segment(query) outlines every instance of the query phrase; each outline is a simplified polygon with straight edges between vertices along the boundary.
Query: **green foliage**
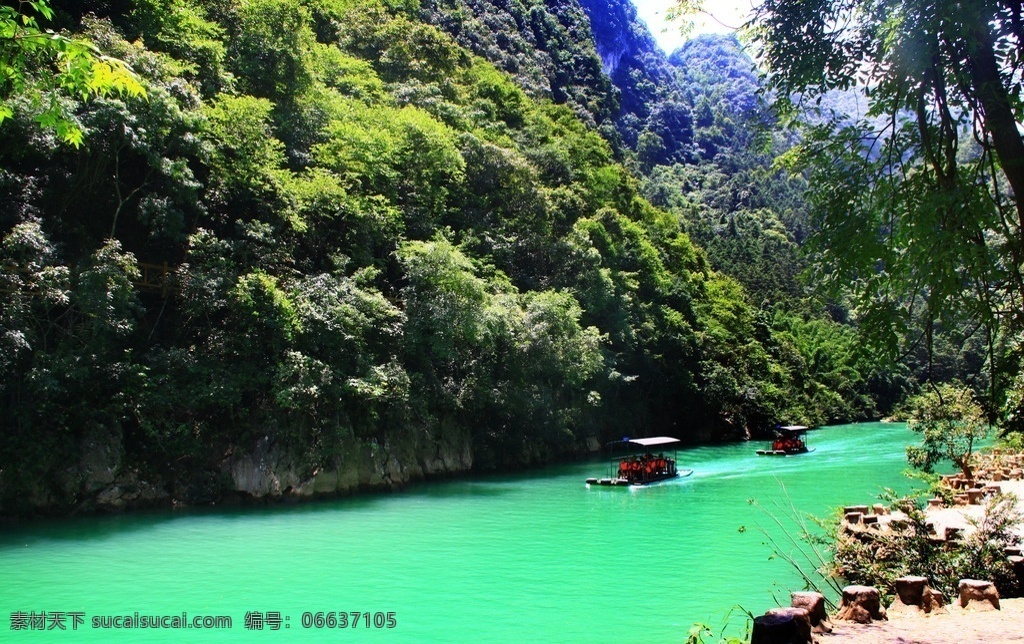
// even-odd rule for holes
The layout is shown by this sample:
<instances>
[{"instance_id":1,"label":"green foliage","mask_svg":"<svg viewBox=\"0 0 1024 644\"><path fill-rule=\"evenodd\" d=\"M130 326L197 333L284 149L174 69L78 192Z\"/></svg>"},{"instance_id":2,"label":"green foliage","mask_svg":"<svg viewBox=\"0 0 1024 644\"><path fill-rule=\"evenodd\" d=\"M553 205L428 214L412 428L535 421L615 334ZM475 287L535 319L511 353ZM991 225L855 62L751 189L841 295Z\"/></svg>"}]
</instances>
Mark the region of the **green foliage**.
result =
<instances>
[{"instance_id":1,"label":"green foliage","mask_svg":"<svg viewBox=\"0 0 1024 644\"><path fill-rule=\"evenodd\" d=\"M1012 433L1019 437L1024 435L1024 371L1017 374L1007 389L1005 401L1003 406L1000 424L1004 432L1008 434Z\"/></svg>"},{"instance_id":2,"label":"green foliage","mask_svg":"<svg viewBox=\"0 0 1024 644\"><path fill-rule=\"evenodd\" d=\"M841 419L870 419L890 411L895 403L901 401L910 389L912 381L905 369L882 360L865 350L856 329L825 319L810 318L777 312L772 323L776 345L773 352L791 373L791 388L801 392L798 398L789 400L790 416L812 425L837 422Z\"/></svg>"},{"instance_id":3,"label":"green foliage","mask_svg":"<svg viewBox=\"0 0 1024 644\"><path fill-rule=\"evenodd\" d=\"M106 335L122 338L133 331L134 319L140 312L137 297L132 283L140 277L134 255L122 252L119 241L111 239L104 244L78 274L78 281L73 291L75 304L87 322L93 336Z\"/></svg>"},{"instance_id":4,"label":"green foliage","mask_svg":"<svg viewBox=\"0 0 1024 644\"><path fill-rule=\"evenodd\" d=\"M315 39L310 23L310 12L300 3L289 0L242 0L234 10L230 27L233 32L229 52L230 67L247 93L263 98L284 99L304 91L311 79L310 59Z\"/></svg>"},{"instance_id":5,"label":"green foliage","mask_svg":"<svg viewBox=\"0 0 1024 644\"><path fill-rule=\"evenodd\" d=\"M911 430L922 434L922 445L907 447L907 457L912 466L929 471L941 460L948 459L961 469L965 477L972 478L971 458L976 442L988 436L989 427L981 408L975 400L973 392L968 388L951 384L945 384L916 396L909 403L911 415L907 425Z\"/></svg>"},{"instance_id":6,"label":"green foliage","mask_svg":"<svg viewBox=\"0 0 1024 644\"><path fill-rule=\"evenodd\" d=\"M1018 452L1024 451L1024 435L1017 431L1001 433L998 439L998 444L1006 449Z\"/></svg>"},{"instance_id":7,"label":"green foliage","mask_svg":"<svg viewBox=\"0 0 1024 644\"><path fill-rule=\"evenodd\" d=\"M240 277L231 294L232 301L239 309L240 318L245 321L241 331L245 334L250 334L273 341L278 336L285 341L290 341L294 333L302 329L297 318L294 304L281 289L276 279L259 270Z\"/></svg>"},{"instance_id":8,"label":"green foliage","mask_svg":"<svg viewBox=\"0 0 1024 644\"><path fill-rule=\"evenodd\" d=\"M465 163L456 144L455 132L420 109L410 106L396 109L379 105L369 106L359 101L350 101L340 111L343 115L328 126L329 141L315 148L316 160L368 193L386 198L388 202L402 206L406 216L406 224L418 235L426 234L437 225L440 214L446 210L450 193L457 189L464 177Z\"/></svg>"},{"instance_id":9,"label":"green foliage","mask_svg":"<svg viewBox=\"0 0 1024 644\"><path fill-rule=\"evenodd\" d=\"M429 354L453 363L457 361L459 347L469 347L480 341L483 331L482 316L485 294L484 282L475 276L469 259L441 236L430 242L408 242L399 250L410 285L406 299L411 323L415 330L411 337L430 339L425 348ZM418 324L429 325L429 330L415 328Z\"/></svg>"},{"instance_id":10,"label":"green foliage","mask_svg":"<svg viewBox=\"0 0 1024 644\"><path fill-rule=\"evenodd\" d=\"M360 99L372 103L385 102L385 88L370 62L347 54L340 49L326 45L314 47L313 52L315 56L312 64L316 79L327 87L335 89L342 95Z\"/></svg>"},{"instance_id":11,"label":"green foliage","mask_svg":"<svg viewBox=\"0 0 1024 644\"><path fill-rule=\"evenodd\" d=\"M753 303L785 303L787 308L804 309L804 289L798 278L805 265L800 248L806 225L801 180L791 180L771 167L773 156L789 144L777 128L760 96L761 82L748 55L744 53L735 37L703 36L687 42L669 58L677 73L679 82L695 112L693 135L700 150L700 161L695 164L666 164L653 167L646 175L642 192L656 205L670 209L686 219L690 234L706 249L710 262L718 270L740 280Z\"/></svg>"},{"instance_id":12,"label":"green foliage","mask_svg":"<svg viewBox=\"0 0 1024 644\"><path fill-rule=\"evenodd\" d=\"M346 28L341 34L342 42L346 49L358 53L362 58L373 61L382 78L389 82L415 80L426 83L443 83L449 76L469 63L469 56L445 34L433 26L409 19L401 15L390 17L378 6L359 7L348 14Z\"/></svg>"},{"instance_id":13,"label":"green foliage","mask_svg":"<svg viewBox=\"0 0 1024 644\"><path fill-rule=\"evenodd\" d=\"M750 625L752 622L748 623L747 634L745 638L717 636L711 626L702 622L693 623L687 633L687 638L684 640L685 644L708 644L713 641L719 644L744 644L749 641Z\"/></svg>"},{"instance_id":14,"label":"green foliage","mask_svg":"<svg viewBox=\"0 0 1024 644\"><path fill-rule=\"evenodd\" d=\"M54 319L69 301L68 293L70 285L69 270L56 261L56 249L47 237L37 221L27 221L17 225L3 237L1 264L17 268L3 274L5 296L0 302L0 322L5 331L1 339L0 364L5 370L24 368L22 363L53 329Z\"/></svg>"},{"instance_id":15,"label":"green foliage","mask_svg":"<svg viewBox=\"0 0 1024 644\"><path fill-rule=\"evenodd\" d=\"M199 80L203 88L204 95L211 95L222 89L229 83L224 66L227 55L225 43L225 30L218 24L210 20L202 5L188 0L136 0L130 17L138 35L144 37L147 48L169 54L186 65L181 70L182 75Z\"/></svg>"},{"instance_id":16,"label":"green foliage","mask_svg":"<svg viewBox=\"0 0 1024 644\"><path fill-rule=\"evenodd\" d=\"M547 2L530 1L509 3L492 0L430 0L422 4L425 20L447 32L457 44L487 61L495 68L506 74L533 99L567 105L575 116L590 126L605 123L614 116L618 106L611 82L602 72L601 60L590 37L593 23L577 2Z\"/></svg>"},{"instance_id":17,"label":"green foliage","mask_svg":"<svg viewBox=\"0 0 1024 644\"><path fill-rule=\"evenodd\" d=\"M267 99L248 96L232 96L221 94L205 110L208 141L214 145L209 161L215 173L217 185L211 180L212 198L245 210L240 215L246 218L254 217L270 222L285 221L292 228L301 232L306 224L296 212L294 179L283 167L286 153L284 144L274 136L272 119L273 103Z\"/></svg>"},{"instance_id":18,"label":"green foliage","mask_svg":"<svg viewBox=\"0 0 1024 644\"><path fill-rule=\"evenodd\" d=\"M90 41L70 38L41 28L37 19L50 20L54 12L45 0L19 0L17 8L8 5L0 6L0 124L14 116L17 103L13 99L21 99L40 126L54 129L62 140L77 147L82 143L84 132L72 115L65 101L69 99L85 100L91 97L122 93L135 96L145 96L145 89L128 67L120 60L103 55Z\"/></svg>"},{"instance_id":19,"label":"green foliage","mask_svg":"<svg viewBox=\"0 0 1024 644\"><path fill-rule=\"evenodd\" d=\"M405 294L409 319L406 329L408 363L420 377L422 386L428 387L435 414L476 419L475 442L479 456L493 462L507 462L511 459L534 460L547 444L563 449L573 442L573 432L589 406L599 400L588 389L603 366L598 329L581 327L582 308L569 293L549 291L519 294L515 288L498 280L483 281L466 255L441 236L429 242L408 242L398 251L410 281Z\"/></svg>"},{"instance_id":20,"label":"green foliage","mask_svg":"<svg viewBox=\"0 0 1024 644\"><path fill-rule=\"evenodd\" d=\"M285 158L284 145L273 136L271 113L274 106L270 100L245 96L238 97L222 95L206 111L208 122L208 135L218 148L213 160L214 167L218 175L229 177L237 190L258 190L270 181L274 170L282 165Z\"/></svg>"},{"instance_id":21,"label":"green foliage","mask_svg":"<svg viewBox=\"0 0 1024 644\"><path fill-rule=\"evenodd\" d=\"M1016 314L1004 315L1022 295L1020 263L1024 144L1017 125L1021 118L1020 86L1012 79L1021 63L1019 5L1013 2L931 3L909 0L898 2L823 2L812 4L765 2L756 10L750 33L766 67L779 110L804 122L804 140L782 159L787 168L808 177L813 211L813 249L818 282L833 295L850 293L856 317L875 346L895 356L920 343L931 349L937 325L945 329L982 328L992 379L988 384L990 399L998 401L998 338L1016 333L1021 323ZM828 108L835 91L857 90L868 108L853 115Z\"/></svg>"}]
</instances>

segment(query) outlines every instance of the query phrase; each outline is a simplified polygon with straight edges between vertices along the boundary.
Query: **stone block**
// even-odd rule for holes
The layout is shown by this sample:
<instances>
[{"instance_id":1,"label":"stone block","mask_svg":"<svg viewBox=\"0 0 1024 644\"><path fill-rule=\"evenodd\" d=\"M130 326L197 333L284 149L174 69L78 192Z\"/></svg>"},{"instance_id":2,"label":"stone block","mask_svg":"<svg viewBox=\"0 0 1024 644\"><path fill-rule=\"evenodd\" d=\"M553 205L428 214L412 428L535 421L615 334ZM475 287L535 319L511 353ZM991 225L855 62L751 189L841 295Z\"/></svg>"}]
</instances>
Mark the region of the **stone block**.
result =
<instances>
[{"instance_id":1,"label":"stone block","mask_svg":"<svg viewBox=\"0 0 1024 644\"><path fill-rule=\"evenodd\" d=\"M813 644L811 628L807 612L804 608L779 608L770 610L764 615L754 618L751 636L751 644Z\"/></svg>"},{"instance_id":2,"label":"stone block","mask_svg":"<svg viewBox=\"0 0 1024 644\"><path fill-rule=\"evenodd\" d=\"M828 633L832 631L831 623L827 613L825 599L824 595L818 592L810 591L791 592L791 606L795 608L801 608L807 611L813 633Z\"/></svg>"},{"instance_id":3,"label":"stone block","mask_svg":"<svg viewBox=\"0 0 1024 644\"><path fill-rule=\"evenodd\" d=\"M920 608L922 604L924 592L928 585L928 581L926 577L920 576L905 576L895 580L894 584L896 595L893 605L911 606Z\"/></svg>"},{"instance_id":4,"label":"stone block","mask_svg":"<svg viewBox=\"0 0 1024 644\"><path fill-rule=\"evenodd\" d=\"M962 608L979 611L1000 610L998 591L992 581L983 580L961 579L958 584L959 598L959 603Z\"/></svg>"},{"instance_id":5,"label":"stone block","mask_svg":"<svg viewBox=\"0 0 1024 644\"><path fill-rule=\"evenodd\" d=\"M886 612L880 602L880 595L878 589L873 587L857 585L852 585L844 588L842 592L842 600L836 618L837 620L850 621L866 624L876 620L887 620Z\"/></svg>"},{"instance_id":6,"label":"stone block","mask_svg":"<svg viewBox=\"0 0 1024 644\"><path fill-rule=\"evenodd\" d=\"M942 608L944 604L942 593L930 587L927 578L922 576L905 576L895 580L894 585L896 596L888 610L888 614L931 613Z\"/></svg>"},{"instance_id":7,"label":"stone block","mask_svg":"<svg viewBox=\"0 0 1024 644\"><path fill-rule=\"evenodd\" d=\"M923 597L923 607L927 613L946 613L945 607L946 603L943 593L938 589L927 587Z\"/></svg>"}]
</instances>

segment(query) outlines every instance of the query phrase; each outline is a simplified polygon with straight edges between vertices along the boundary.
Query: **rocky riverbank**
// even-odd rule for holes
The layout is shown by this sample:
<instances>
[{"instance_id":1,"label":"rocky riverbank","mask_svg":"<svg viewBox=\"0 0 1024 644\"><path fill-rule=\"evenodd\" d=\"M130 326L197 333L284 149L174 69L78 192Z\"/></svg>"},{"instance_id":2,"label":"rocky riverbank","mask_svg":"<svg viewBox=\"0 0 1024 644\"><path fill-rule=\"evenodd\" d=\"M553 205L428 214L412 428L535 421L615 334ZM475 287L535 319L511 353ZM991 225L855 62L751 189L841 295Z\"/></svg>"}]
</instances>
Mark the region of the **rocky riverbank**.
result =
<instances>
[{"instance_id":1,"label":"rocky riverbank","mask_svg":"<svg viewBox=\"0 0 1024 644\"><path fill-rule=\"evenodd\" d=\"M886 620L863 624L852 622L834 622L832 633L818 635L820 644L876 644L892 642L930 644L951 644L1024 642L1024 598L1000 599L1000 610L980 612L976 609L963 609L955 604L946 608L945 612L929 614L921 613L907 613L891 616Z\"/></svg>"},{"instance_id":2,"label":"rocky riverbank","mask_svg":"<svg viewBox=\"0 0 1024 644\"><path fill-rule=\"evenodd\" d=\"M848 621L835 621L832 632L820 635L822 644L833 642L872 644L883 642L910 642L934 644L962 644L968 642L1024 642L1024 598L1000 598L998 610L986 609L975 606L963 607L955 600L934 611L889 611L886 619L864 624ZM945 507L935 499L925 512L928 523L933 527L936 538L966 538L976 531L985 514L985 506L982 502L970 503L970 494L967 499L960 497L961 504ZM988 489L1010 495L1015 499L1017 511L1024 514L1024 480L1009 480L1004 476L998 476L998 481L987 481ZM971 488L957 477L950 477L950 481L960 490L985 490L979 479ZM1011 530L1018 544L1024 540L1024 524L1018 524ZM1013 561L1019 578L1024 572L1021 557L1017 554L1008 557ZM898 512L879 521L883 526L902 519ZM980 471L990 477L993 470ZM1018 578L1018 585L1024 585L1024 579Z\"/></svg>"},{"instance_id":3,"label":"rocky riverbank","mask_svg":"<svg viewBox=\"0 0 1024 644\"><path fill-rule=\"evenodd\" d=\"M364 491L388 491L418 480L461 474L471 470L474 462L471 438L464 432L441 426L433 432L399 437L383 441L352 439L343 450L335 451L327 462L310 464L308 455L292 451L266 434L245 445L228 445L188 463L152 463L129 458L119 435L86 436L88 447L76 462L42 468L37 472L16 474L0 469L0 498L14 500L0 507L0 517L75 514L161 507L269 502L346 495Z\"/></svg>"},{"instance_id":4,"label":"rocky riverbank","mask_svg":"<svg viewBox=\"0 0 1024 644\"><path fill-rule=\"evenodd\" d=\"M1000 582L1009 598L1000 596L994 579L960 579L952 598L929 586L927 577L904 576L886 583L885 591L895 597L886 610L879 589L867 586L847 586L837 613L830 622L823 609L824 598L816 593L794 593L792 607L773 609L755 620L753 644L781 641L778 637L797 637L791 641L822 642L907 642L960 644L966 642L1024 642L1024 561L1020 545L1024 542L1024 524L1018 519L1024 515L1024 455L996 452L976 457L973 478L956 475L943 477L942 493L930 500L922 515L889 509L881 504L847 507L838 531L839 551L861 551L858 557L870 559L873 565L884 566L904 561L890 551L926 540L926 549L954 551L968 543L970 549L989 547L999 554L992 560L995 567L1006 568ZM1019 520L1005 531L993 531L992 515L1002 512ZM937 570L923 570L910 574L937 575ZM809 602L805 595L817 595L817 602Z\"/></svg>"}]
</instances>

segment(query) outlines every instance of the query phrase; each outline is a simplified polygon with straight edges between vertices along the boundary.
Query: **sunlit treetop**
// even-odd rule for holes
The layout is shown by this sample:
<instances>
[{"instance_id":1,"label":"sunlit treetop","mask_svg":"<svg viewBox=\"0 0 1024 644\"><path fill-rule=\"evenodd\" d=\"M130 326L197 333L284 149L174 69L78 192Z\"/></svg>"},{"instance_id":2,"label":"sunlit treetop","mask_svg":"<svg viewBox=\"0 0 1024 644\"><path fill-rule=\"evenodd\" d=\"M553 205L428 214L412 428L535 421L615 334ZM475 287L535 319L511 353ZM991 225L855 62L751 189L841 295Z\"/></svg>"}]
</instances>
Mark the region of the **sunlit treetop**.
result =
<instances>
[{"instance_id":1,"label":"sunlit treetop","mask_svg":"<svg viewBox=\"0 0 1024 644\"><path fill-rule=\"evenodd\" d=\"M40 19L47 21L53 19L53 10L45 0L19 0L18 6L0 6L0 126L16 113L15 96L28 97L29 104L23 108L31 111L42 128L54 129L62 140L77 147L81 144L84 134L69 108L69 99L86 100L92 97L119 94L144 97L146 89L123 61L105 55L89 41L68 37L40 27Z\"/></svg>"}]
</instances>

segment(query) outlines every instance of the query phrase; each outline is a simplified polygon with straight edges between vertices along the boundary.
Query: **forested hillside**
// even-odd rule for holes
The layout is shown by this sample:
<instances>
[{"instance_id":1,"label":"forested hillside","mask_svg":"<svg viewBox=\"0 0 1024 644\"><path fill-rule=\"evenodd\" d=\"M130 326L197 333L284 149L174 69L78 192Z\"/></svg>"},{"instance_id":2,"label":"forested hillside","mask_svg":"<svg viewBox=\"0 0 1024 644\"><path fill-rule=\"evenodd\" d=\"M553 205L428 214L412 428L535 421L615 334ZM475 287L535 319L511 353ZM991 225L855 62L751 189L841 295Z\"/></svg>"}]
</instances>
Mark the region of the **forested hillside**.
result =
<instances>
[{"instance_id":1,"label":"forested hillside","mask_svg":"<svg viewBox=\"0 0 1024 644\"><path fill-rule=\"evenodd\" d=\"M394 486L430 474L533 464L580 453L613 436L671 434L690 441L734 439L786 422L816 423L876 415L876 393L893 389L844 328L805 309L762 300L798 294L789 269L793 244L785 183L763 183L757 164L740 157L744 104L694 92L685 105L676 87L644 123L624 118L633 97L612 87L578 4L394 0L140 0L97 4L84 14L80 3L56 2L52 26L87 41L134 69L144 94L68 92L45 82L58 63L50 52L3 39L2 60L19 81L3 84L0 130L0 411L0 514L218 500L230 495L276 497ZM666 146L657 124L693 110L693 145ZM84 136L79 146L41 113L54 104ZM655 135L671 153L647 158L639 151ZM708 74L684 58L675 64L689 74Z\"/></svg>"}]
</instances>

